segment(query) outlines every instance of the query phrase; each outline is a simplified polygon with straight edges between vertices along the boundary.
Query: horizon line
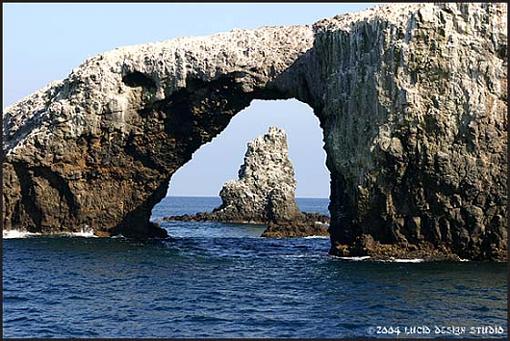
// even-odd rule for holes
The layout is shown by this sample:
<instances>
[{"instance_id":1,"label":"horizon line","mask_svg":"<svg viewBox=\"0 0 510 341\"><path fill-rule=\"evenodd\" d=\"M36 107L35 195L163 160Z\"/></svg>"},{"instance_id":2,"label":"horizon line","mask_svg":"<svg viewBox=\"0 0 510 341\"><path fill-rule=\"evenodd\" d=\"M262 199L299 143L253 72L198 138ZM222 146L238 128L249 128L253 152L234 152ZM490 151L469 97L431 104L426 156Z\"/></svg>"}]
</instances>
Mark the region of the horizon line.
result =
<instances>
[{"instance_id":1,"label":"horizon line","mask_svg":"<svg viewBox=\"0 0 510 341\"><path fill-rule=\"evenodd\" d=\"M207 198L211 198L215 197L216 198L220 198L220 196L218 195L166 195L165 198L174 197L188 197ZM305 196L297 196L294 198L311 199L330 199L328 195L328 197L323 197Z\"/></svg>"}]
</instances>

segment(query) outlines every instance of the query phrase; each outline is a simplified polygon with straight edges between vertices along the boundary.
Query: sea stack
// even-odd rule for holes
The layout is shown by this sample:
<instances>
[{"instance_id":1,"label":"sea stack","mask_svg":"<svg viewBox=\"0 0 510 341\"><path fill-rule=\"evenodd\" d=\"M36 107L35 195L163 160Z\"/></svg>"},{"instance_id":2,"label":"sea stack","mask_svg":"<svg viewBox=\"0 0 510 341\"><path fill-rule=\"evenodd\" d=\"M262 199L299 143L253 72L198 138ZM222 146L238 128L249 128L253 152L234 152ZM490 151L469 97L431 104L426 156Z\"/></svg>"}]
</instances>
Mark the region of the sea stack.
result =
<instances>
[{"instance_id":1,"label":"sea stack","mask_svg":"<svg viewBox=\"0 0 510 341\"><path fill-rule=\"evenodd\" d=\"M219 193L223 203L211 213L206 212L190 215L167 217L166 220L196 221L210 220L230 223L253 224L265 224L269 226L262 235L266 237L291 237L317 235L328 235L328 229L329 217L314 213L302 213L296 203L295 197L296 183L294 169L288 154L287 136L284 130L276 127L270 127L266 134L258 137L248 143L244 161L239 170L237 180L227 181Z\"/></svg>"},{"instance_id":2,"label":"sea stack","mask_svg":"<svg viewBox=\"0 0 510 341\"><path fill-rule=\"evenodd\" d=\"M301 215L295 200L296 183L293 166L288 155L287 137L284 130L276 127L270 127L268 132L248 143L243 165L239 169L238 180L227 181L219 193L223 204L214 212L221 220L242 223L276 222L292 220Z\"/></svg>"}]
</instances>

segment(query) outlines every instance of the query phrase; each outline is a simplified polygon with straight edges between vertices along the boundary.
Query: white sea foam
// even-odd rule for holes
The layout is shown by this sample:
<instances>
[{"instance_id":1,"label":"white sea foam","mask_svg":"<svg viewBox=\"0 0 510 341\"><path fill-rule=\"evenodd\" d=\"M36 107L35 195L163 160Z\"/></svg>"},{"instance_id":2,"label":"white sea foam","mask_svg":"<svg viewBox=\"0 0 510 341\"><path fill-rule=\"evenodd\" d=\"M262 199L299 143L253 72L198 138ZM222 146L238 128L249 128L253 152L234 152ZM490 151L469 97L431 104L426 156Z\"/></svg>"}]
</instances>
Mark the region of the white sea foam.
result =
<instances>
[{"instance_id":1,"label":"white sea foam","mask_svg":"<svg viewBox=\"0 0 510 341\"><path fill-rule=\"evenodd\" d=\"M37 236L41 234L37 233L32 233L27 231L13 230L3 230L3 239L16 239L25 238L33 236Z\"/></svg>"},{"instance_id":2,"label":"white sea foam","mask_svg":"<svg viewBox=\"0 0 510 341\"><path fill-rule=\"evenodd\" d=\"M360 261L371 258L370 256L357 256L359 257L353 256L355 257L338 257L338 258L346 260L355 261Z\"/></svg>"},{"instance_id":3,"label":"white sea foam","mask_svg":"<svg viewBox=\"0 0 510 341\"><path fill-rule=\"evenodd\" d=\"M381 260L375 259L374 261L380 262L401 263L420 263L426 261L423 259L387 259ZM366 260L372 258L369 256L356 256L354 257L337 257L337 258L345 260L354 261L361 261Z\"/></svg>"},{"instance_id":4,"label":"white sea foam","mask_svg":"<svg viewBox=\"0 0 510 341\"><path fill-rule=\"evenodd\" d=\"M327 239L331 238L329 236L314 235L310 236L302 237L305 239Z\"/></svg>"},{"instance_id":5,"label":"white sea foam","mask_svg":"<svg viewBox=\"0 0 510 341\"><path fill-rule=\"evenodd\" d=\"M386 262L403 263L420 263L426 261L423 259L415 258L417 259L397 259L379 260L382 262Z\"/></svg>"},{"instance_id":6,"label":"white sea foam","mask_svg":"<svg viewBox=\"0 0 510 341\"><path fill-rule=\"evenodd\" d=\"M3 230L3 239L19 239L38 236L44 236L44 234L39 233L34 233L26 231L14 230ZM98 237L93 233L93 230L82 229L77 232L70 232L50 234L45 234L47 236L56 236L77 237L84 237L89 238L94 237L94 238Z\"/></svg>"},{"instance_id":7,"label":"white sea foam","mask_svg":"<svg viewBox=\"0 0 510 341\"><path fill-rule=\"evenodd\" d=\"M296 259L297 258L321 258L325 256L322 254L298 254L296 255L283 255L277 257Z\"/></svg>"},{"instance_id":8,"label":"white sea foam","mask_svg":"<svg viewBox=\"0 0 510 341\"><path fill-rule=\"evenodd\" d=\"M78 237L93 238L97 238L96 234L95 236L93 230L89 229L82 229L78 232L73 232L65 233L62 235L73 237Z\"/></svg>"}]
</instances>

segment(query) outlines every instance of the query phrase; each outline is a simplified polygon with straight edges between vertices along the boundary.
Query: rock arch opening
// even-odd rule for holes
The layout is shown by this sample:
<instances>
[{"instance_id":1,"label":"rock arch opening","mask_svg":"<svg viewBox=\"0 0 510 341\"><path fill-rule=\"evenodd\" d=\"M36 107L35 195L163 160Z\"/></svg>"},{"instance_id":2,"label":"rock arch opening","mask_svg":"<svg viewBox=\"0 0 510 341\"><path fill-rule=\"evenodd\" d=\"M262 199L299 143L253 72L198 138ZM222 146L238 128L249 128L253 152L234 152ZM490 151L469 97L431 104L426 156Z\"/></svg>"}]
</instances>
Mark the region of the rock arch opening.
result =
<instances>
[{"instance_id":1,"label":"rock arch opening","mask_svg":"<svg viewBox=\"0 0 510 341\"><path fill-rule=\"evenodd\" d=\"M326 160L326 154L324 148L323 133L318 120L309 106L295 99L286 100L253 100L250 106L238 113L221 133L210 142L200 147L193 155L190 161L184 165L172 175L166 198L153 209L152 220L159 220L164 213L165 208L170 209L170 214L195 213L192 208L186 212L178 210L174 212L169 203L179 199L169 197L203 196L216 197L226 181L237 179L239 167L243 163L247 142L266 133L270 126L280 127L286 131L289 154L292 163L297 183L296 194L298 205L303 203L310 205L311 201L302 198L319 198L329 200L330 178L329 172L325 164Z\"/></svg>"}]
</instances>

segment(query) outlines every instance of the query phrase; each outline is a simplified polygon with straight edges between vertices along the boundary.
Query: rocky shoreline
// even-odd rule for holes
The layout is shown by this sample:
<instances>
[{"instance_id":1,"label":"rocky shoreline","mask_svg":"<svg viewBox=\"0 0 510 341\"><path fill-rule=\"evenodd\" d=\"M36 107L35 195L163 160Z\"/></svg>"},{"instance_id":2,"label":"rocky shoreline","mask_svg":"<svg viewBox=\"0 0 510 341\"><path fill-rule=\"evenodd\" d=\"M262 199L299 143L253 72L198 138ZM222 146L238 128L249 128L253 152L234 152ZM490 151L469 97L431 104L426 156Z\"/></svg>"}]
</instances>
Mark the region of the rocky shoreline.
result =
<instances>
[{"instance_id":1,"label":"rocky shoreline","mask_svg":"<svg viewBox=\"0 0 510 341\"><path fill-rule=\"evenodd\" d=\"M460 261L464 260L446 246L438 246L426 241L416 244L401 243L399 244L383 244L374 240L372 236L368 235L362 235L356 239L354 243L350 245L337 246L336 250L332 254L339 257L371 257L366 260L375 261L398 259L419 259L427 262L436 261Z\"/></svg>"}]
</instances>

